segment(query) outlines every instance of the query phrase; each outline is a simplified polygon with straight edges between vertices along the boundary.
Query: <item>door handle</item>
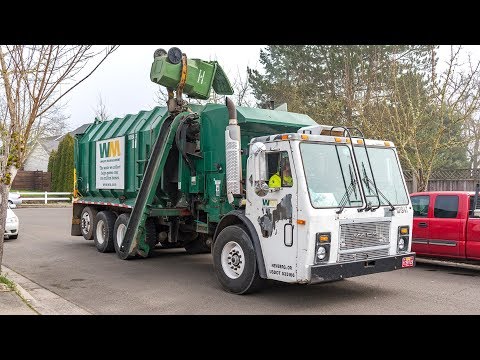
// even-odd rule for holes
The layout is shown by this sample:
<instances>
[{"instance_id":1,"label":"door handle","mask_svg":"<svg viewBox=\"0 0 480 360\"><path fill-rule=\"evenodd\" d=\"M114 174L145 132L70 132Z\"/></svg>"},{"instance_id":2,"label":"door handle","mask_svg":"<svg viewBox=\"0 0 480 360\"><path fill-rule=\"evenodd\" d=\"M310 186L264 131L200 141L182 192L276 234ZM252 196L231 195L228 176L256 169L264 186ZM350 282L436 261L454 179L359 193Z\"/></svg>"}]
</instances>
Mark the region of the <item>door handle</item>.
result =
<instances>
[{"instance_id":1,"label":"door handle","mask_svg":"<svg viewBox=\"0 0 480 360\"><path fill-rule=\"evenodd\" d=\"M427 223L425 222L421 222L417 224L419 225L417 226L424 228L428 227Z\"/></svg>"}]
</instances>

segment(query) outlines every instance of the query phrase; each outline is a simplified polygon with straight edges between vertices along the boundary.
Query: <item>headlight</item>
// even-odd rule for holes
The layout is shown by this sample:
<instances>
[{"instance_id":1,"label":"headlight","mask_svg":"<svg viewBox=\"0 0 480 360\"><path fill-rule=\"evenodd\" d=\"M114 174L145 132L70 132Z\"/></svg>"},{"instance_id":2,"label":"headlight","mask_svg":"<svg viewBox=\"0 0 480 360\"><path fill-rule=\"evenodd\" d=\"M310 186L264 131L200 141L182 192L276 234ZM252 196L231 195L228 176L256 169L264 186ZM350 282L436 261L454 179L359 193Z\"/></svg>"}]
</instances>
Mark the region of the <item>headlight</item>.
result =
<instances>
[{"instance_id":1,"label":"headlight","mask_svg":"<svg viewBox=\"0 0 480 360\"><path fill-rule=\"evenodd\" d=\"M324 260L327 254L325 247L321 246L317 248L317 257L319 261Z\"/></svg>"},{"instance_id":2,"label":"headlight","mask_svg":"<svg viewBox=\"0 0 480 360\"><path fill-rule=\"evenodd\" d=\"M329 258L330 245L331 237L331 233L317 233L316 236L315 259L315 263L323 262L327 262Z\"/></svg>"},{"instance_id":3,"label":"headlight","mask_svg":"<svg viewBox=\"0 0 480 360\"><path fill-rule=\"evenodd\" d=\"M409 236L409 226L400 226L398 227L397 246L397 252L404 252L408 250Z\"/></svg>"}]
</instances>

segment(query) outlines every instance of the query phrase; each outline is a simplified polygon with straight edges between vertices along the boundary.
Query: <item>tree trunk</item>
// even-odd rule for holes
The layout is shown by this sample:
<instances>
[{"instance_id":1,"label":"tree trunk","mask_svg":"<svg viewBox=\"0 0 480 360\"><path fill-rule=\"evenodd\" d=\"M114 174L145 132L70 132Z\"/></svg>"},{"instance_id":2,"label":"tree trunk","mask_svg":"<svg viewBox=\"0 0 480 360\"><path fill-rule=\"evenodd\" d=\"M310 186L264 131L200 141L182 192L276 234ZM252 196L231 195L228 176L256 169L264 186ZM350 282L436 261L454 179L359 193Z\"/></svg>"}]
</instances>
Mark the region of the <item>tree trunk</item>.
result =
<instances>
[{"instance_id":1,"label":"tree trunk","mask_svg":"<svg viewBox=\"0 0 480 360\"><path fill-rule=\"evenodd\" d=\"M0 274L1 272L1 268L3 256L3 246L4 240L5 226L7 211L8 200L9 186L4 184L5 183L0 183L0 239Z\"/></svg>"}]
</instances>

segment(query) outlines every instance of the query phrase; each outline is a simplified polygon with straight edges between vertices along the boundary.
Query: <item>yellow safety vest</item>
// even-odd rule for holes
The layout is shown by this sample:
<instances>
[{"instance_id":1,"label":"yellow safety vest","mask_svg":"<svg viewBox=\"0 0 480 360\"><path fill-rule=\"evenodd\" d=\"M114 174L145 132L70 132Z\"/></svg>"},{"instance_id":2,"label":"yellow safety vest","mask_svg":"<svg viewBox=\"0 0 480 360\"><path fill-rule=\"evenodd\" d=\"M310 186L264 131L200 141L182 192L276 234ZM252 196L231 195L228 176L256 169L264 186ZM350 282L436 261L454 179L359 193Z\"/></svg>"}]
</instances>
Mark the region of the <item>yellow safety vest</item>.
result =
<instances>
[{"instance_id":1,"label":"yellow safety vest","mask_svg":"<svg viewBox=\"0 0 480 360\"><path fill-rule=\"evenodd\" d=\"M282 186L282 182L278 172L271 176L271 177L269 180L269 187L272 188L277 188ZM283 178L284 182L287 186L293 186L293 181L292 177L288 176L287 176Z\"/></svg>"}]
</instances>

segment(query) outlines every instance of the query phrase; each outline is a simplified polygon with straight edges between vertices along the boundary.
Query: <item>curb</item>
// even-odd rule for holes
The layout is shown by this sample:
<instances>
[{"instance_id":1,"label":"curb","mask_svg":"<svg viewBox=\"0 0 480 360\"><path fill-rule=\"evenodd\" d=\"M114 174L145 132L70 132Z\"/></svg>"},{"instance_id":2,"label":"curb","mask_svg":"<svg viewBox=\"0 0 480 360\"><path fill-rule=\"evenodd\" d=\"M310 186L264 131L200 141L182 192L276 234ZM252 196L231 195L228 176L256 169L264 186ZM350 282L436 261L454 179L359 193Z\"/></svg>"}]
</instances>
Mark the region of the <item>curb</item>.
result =
<instances>
[{"instance_id":1,"label":"curb","mask_svg":"<svg viewBox=\"0 0 480 360\"><path fill-rule=\"evenodd\" d=\"M432 259L420 258L416 257L416 262L421 263L451 267L467 269L480 271L480 265L471 264L467 263L463 263L451 261L440 260Z\"/></svg>"},{"instance_id":2,"label":"curb","mask_svg":"<svg viewBox=\"0 0 480 360\"><path fill-rule=\"evenodd\" d=\"M15 283L16 288L23 299L40 315L91 315L91 313L65 299L23 276L17 273L6 266L2 264L2 274L11 281Z\"/></svg>"},{"instance_id":3,"label":"curb","mask_svg":"<svg viewBox=\"0 0 480 360\"><path fill-rule=\"evenodd\" d=\"M72 207L72 204L70 203L66 203L68 204L25 204L17 205L16 208L12 209L15 210L25 208L65 208Z\"/></svg>"}]
</instances>

